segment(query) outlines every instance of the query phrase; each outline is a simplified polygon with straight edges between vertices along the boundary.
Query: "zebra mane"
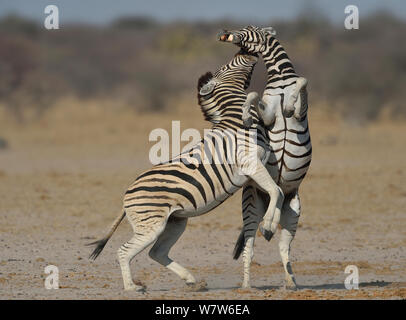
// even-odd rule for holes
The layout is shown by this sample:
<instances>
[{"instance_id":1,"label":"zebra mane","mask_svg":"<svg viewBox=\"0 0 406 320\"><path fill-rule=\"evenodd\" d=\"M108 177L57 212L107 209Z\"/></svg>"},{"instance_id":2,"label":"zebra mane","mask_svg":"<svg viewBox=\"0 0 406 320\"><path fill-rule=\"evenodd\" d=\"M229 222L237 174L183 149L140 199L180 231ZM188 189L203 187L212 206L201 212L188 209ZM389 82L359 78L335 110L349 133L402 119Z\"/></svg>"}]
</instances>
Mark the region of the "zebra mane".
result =
<instances>
[{"instance_id":1,"label":"zebra mane","mask_svg":"<svg viewBox=\"0 0 406 320\"><path fill-rule=\"evenodd\" d=\"M205 120L215 124L220 122L219 113L214 110L209 111L205 105L204 106L204 101L211 97L210 93L213 91L215 84L216 83L210 84L210 82L213 78L213 74L211 72L207 72L201 76L198 80L197 89L197 93L198 103L203 114Z\"/></svg>"},{"instance_id":2,"label":"zebra mane","mask_svg":"<svg viewBox=\"0 0 406 320\"><path fill-rule=\"evenodd\" d=\"M213 78L213 74L210 72L206 72L206 73L199 77L198 82L197 88L198 92L198 99L199 97L201 88L206 84Z\"/></svg>"}]
</instances>

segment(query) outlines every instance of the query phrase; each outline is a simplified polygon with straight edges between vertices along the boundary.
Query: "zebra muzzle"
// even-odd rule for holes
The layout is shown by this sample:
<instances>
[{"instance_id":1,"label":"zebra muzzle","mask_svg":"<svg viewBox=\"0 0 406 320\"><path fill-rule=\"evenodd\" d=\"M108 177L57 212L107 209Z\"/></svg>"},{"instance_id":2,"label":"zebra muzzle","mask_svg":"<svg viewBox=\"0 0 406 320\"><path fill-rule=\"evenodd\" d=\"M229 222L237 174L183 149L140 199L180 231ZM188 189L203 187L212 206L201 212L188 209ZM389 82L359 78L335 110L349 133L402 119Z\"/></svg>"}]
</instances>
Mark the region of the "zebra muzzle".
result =
<instances>
[{"instance_id":1,"label":"zebra muzzle","mask_svg":"<svg viewBox=\"0 0 406 320\"><path fill-rule=\"evenodd\" d=\"M223 32L218 33L217 38L217 40L225 42L230 42L236 44L240 43L240 37L236 35L231 32L225 31L221 31Z\"/></svg>"}]
</instances>

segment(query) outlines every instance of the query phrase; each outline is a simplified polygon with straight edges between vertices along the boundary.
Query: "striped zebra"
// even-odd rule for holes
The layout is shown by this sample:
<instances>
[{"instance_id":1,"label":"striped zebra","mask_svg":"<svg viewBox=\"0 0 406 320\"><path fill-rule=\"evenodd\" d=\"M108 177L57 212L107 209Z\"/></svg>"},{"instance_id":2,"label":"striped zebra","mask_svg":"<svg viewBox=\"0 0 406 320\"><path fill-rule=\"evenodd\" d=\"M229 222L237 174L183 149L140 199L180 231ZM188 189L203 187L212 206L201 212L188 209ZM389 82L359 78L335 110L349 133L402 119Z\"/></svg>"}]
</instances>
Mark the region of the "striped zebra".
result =
<instances>
[{"instance_id":1,"label":"striped zebra","mask_svg":"<svg viewBox=\"0 0 406 320\"><path fill-rule=\"evenodd\" d=\"M240 30L230 31L225 30L218 34L218 40L225 42L231 42L249 52L262 55L268 74L266 87L258 110L268 128L269 139L272 152L266 166L270 174L283 191L285 197L280 217L281 233L279 248L286 276L286 288L295 290L297 288L289 257L291 243L295 235L301 210L301 205L298 190L310 166L312 149L307 118L307 80L298 76L295 72L293 65L284 49L275 37L275 32L273 28L261 28L253 26L249 26ZM264 223L260 230L264 237L269 241L276 229L276 219L271 220L264 212L269 199L268 195L262 192L254 182L250 181L244 186L242 199L243 219L243 229L237 241L234 251L234 258L237 259L243 252L244 268L244 276L243 287L250 287L250 264L252 259L255 234L263 216ZM250 116L245 112L244 117L249 126Z\"/></svg>"},{"instance_id":2,"label":"striped zebra","mask_svg":"<svg viewBox=\"0 0 406 320\"><path fill-rule=\"evenodd\" d=\"M131 276L130 263L134 256L153 243L149 253L151 258L169 269L190 284L195 284L195 279L191 273L182 266L168 257L169 251L185 230L188 218L206 213L219 205L244 185L250 178L272 198L266 211L273 216L280 209L283 199L281 190L272 179L264 165L269 159L269 143L265 129L261 126L256 130L244 130L242 118L242 107L248 97L245 90L249 85L253 69L258 59L257 55L248 54L240 50L229 63L223 66L215 74L207 73L198 80L198 98L199 104L206 118L213 123L211 130L206 131L202 140L195 146L166 163L159 164L139 176L130 186L124 196L124 210L115 220L107 235L102 239L91 244L97 245L90 258L96 259L125 215L133 227L134 236L119 248L118 257L123 277L124 289L142 291L143 287L134 283ZM204 161L209 158L213 161Z\"/></svg>"}]
</instances>

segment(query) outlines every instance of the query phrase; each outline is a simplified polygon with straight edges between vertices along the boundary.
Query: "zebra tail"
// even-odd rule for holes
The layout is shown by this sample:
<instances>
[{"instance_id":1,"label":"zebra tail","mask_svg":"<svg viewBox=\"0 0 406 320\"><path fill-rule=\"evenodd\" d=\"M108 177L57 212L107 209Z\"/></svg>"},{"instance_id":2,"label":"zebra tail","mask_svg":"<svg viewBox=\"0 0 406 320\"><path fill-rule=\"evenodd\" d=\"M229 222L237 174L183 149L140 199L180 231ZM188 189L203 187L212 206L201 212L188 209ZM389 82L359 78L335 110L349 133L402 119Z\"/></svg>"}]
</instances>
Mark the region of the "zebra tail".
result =
<instances>
[{"instance_id":1,"label":"zebra tail","mask_svg":"<svg viewBox=\"0 0 406 320\"><path fill-rule=\"evenodd\" d=\"M123 211L114 221L108 233L105 237L100 240L90 243L86 244L86 246L96 245L96 247L89 257L89 259L94 260L97 258L104 248L106 244L125 216L127 212Z\"/></svg>"},{"instance_id":2,"label":"zebra tail","mask_svg":"<svg viewBox=\"0 0 406 320\"><path fill-rule=\"evenodd\" d=\"M240 234L235 245L233 252L233 259L237 260L240 256L243 250L245 242L244 231L244 229L242 229Z\"/></svg>"}]
</instances>

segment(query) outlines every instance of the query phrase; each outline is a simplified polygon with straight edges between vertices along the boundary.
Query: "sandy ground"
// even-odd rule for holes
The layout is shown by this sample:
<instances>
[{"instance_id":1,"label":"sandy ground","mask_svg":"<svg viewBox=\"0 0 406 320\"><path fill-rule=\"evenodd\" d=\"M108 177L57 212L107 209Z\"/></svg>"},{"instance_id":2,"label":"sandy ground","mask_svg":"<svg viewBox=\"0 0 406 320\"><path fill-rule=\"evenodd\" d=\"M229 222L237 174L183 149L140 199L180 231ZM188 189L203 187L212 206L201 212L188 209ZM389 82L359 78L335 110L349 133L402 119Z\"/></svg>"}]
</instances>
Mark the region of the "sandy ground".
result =
<instances>
[{"instance_id":1,"label":"sandy ground","mask_svg":"<svg viewBox=\"0 0 406 320\"><path fill-rule=\"evenodd\" d=\"M140 115L120 109L99 108L90 102L86 107L58 108L36 123L18 125L1 113L0 136L8 141L9 147L0 151L0 299L395 299L406 299L406 221L405 216L406 194L406 123L382 122L364 127L347 126L335 118L329 119L311 111L310 118L314 155L310 171L302 185L301 194L303 211L292 249L292 264L300 290L293 292L283 290L284 274L278 251L278 235L269 243L258 235L252 272L252 290L239 289L242 278L242 263L230 257L241 226L240 192L209 214L189 220L187 229L172 251L172 257L193 272L197 279L207 282L206 291L191 293L177 276L154 262L143 252L132 261L133 276L147 286L147 293L124 292L116 252L120 245L131 237L131 228L126 220L122 223L96 262L87 260L91 250L85 244L103 235L121 208L122 196L126 188L141 171L149 167L148 151L152 144L148 142L149 132L156 127L169 128L172 120L181 120L182 129L193 127L201 129L210 125L204 123L196 106L166 114ZM60 273L60 290L45 290L44 285L45 275L44 268L48 265L57 265ZM346 290L344 285L346 265L355 265L359 268L360 290Z\"/></svg>"}]
</instances>

